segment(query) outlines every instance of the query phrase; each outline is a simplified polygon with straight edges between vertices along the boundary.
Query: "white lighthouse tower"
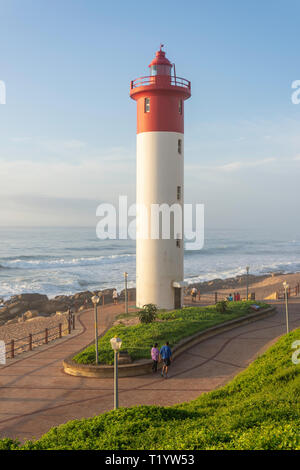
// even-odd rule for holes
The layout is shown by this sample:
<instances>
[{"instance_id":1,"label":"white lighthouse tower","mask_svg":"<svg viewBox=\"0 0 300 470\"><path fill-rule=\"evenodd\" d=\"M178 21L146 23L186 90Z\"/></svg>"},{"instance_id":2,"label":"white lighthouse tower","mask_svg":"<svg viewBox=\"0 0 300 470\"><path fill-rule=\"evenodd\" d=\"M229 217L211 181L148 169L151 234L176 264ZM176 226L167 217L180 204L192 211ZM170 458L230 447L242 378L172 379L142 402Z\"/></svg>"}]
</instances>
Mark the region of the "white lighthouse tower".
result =
<instances>
[{"instance_id":1,"label":"white lighthouse tower","mask_svg":"<svg viewBox=\"0 0 300 470\"><path fill-rule=\"evenodd\" d=\"M183 239L175 233L174 219L171 215L171 237L164 239L161 235L161 226L159 238L151 237L151 208L155 205L160 208L166 204L171 208L174 204L180 206L182 210L181 234L183 234L184 135L184 101L191 96L191 85L189 81L175 76L175 68L167 58L161 46L150 66L150 76L142 77L131 81L130 97L137 102L137 207L143 207L147 211L137 211L137 223L138 231L136 245L136 289L137 293L136 304L140 307L149 303L156 304L159 308L170 309L182 307L184 270L183 261L184 248ZM149 228L148 236L145 236L145 225Z\"/></svg>"}]
</instances>

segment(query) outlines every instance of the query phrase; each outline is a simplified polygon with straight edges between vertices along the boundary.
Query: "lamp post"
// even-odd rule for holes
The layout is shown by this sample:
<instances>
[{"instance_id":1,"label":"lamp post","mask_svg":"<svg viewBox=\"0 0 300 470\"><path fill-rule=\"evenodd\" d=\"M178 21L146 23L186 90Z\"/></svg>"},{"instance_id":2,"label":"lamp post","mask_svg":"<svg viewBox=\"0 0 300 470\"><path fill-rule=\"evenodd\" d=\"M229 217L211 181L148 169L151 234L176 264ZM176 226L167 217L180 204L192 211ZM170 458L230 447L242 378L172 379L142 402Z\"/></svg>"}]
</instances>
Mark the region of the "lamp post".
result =
<instances>
[{"instance_id":1,"label":"lamp post","mask_svg":"<svg viewBox=\"0 0 300 470\"><path fill-rule=\"evenodd\" d=\"M126 272L124 272L125 291L125 313L128 314L128 300L127 285L128 273Z\"/></svg>"},{"instance_id":2,"label":"lamp post","mask_svg":"<svg viewBox=\"0 0 300 470\"><path fill-rule=\"evenodd\" d=\"M114 409L118 409L118 358L118 353L122 345L122 340L116 336L110 340L111 346L114 351Z\"/></svg>"},{"instance_id":3,"label":"lamp post","mask_svg":"<svg viewBox=\"0 0 300 470\"><path fill-rule=\"evenodd\" d=\"M288 290L289 286L287 282L285 281L284 280L283 284L285 292L285 298L286 316L286 329L287 335L289 332L289 321L288 304Z\"/></svg>"},{"instance_id":4,"label":"lamp post","mask_svg":"<svg viewBox=\"0 0 300 470\"><path fill-rule=\"evenodd\" d=\"M248 302L249 288L249 271L250 267L248 266L246 266L247 277L246 278L246 299Z\"/></svg>"},{"instance_id":5,"label":"lamp post","mask_svg":"<svg viewBox=\"0 0 300 470\"><path fill-rule=\"evenodd\" d=\"M98 350L98 325L97 310L97 306L100 301L100 296L96 295L94 295L91 299L94 305L95 321L95 342L96 360L96 365L100 364L99 363Z\"/></svg>"}]
</instances>

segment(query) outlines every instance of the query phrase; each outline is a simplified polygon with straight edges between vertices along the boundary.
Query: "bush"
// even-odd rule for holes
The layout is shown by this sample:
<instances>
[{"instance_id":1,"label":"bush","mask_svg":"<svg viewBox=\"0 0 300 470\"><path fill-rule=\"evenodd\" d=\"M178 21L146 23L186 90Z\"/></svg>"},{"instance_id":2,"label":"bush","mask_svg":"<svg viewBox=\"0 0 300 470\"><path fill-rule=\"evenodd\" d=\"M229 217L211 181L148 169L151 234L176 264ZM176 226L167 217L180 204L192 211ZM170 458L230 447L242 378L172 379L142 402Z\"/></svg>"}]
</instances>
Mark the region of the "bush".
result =
<instances>
[{"instance_id":1,"label":"bush","mask_svg":"<svg viewBox=\"0 0 300 470\"><path fill-rule=\"evenodd\" d=\"M151 323L156 319L157 313L158 310L156 305L152 304L147 304L143 306L143 310L139 312L139 319L141 323L147 324Z\"/></svg>"},{"instance_id":2,"label":"bush","mask_svg":"<svg viewBox=\"0 0 300 470\"><path fill-rule=\"evenodd\" d=\"M177 344L181 340L196 333L224 322L247 315L249 313L251 306L254 302L250 301L246 302L241 301L239 302L230 302L225 313L217 313L215 305L204 307L187 307L177 310L164 312L160 311L156 314L158 321L150 323L140 323L131 326L127 326L119 324L114 326L107 331L105 335L99 338L99 360L101 364L113 364L114 360L113 352L110 343L110 339L117 335L122 339L122 348L127 350L132 360L145 359L149 358L150 351L154 341L161 345L169 340L171 348ZM95 364L95 345L93 344L80 352L72 359L79 364ZM263 303L259 303L262 309L269 306Z\"/></svg>"},{"instance_id":3,"label":"bush","mask_svg":"<svg viewBox=\"0 0 300 470\"><path fill-rule=\"evenodd\" d=\"M225 300L217 302L216 306L216 310L218 313L222 313L222 314L226 313L227 309L228 311L228 306L226 301Z\"/></svg>"}]
</instances>

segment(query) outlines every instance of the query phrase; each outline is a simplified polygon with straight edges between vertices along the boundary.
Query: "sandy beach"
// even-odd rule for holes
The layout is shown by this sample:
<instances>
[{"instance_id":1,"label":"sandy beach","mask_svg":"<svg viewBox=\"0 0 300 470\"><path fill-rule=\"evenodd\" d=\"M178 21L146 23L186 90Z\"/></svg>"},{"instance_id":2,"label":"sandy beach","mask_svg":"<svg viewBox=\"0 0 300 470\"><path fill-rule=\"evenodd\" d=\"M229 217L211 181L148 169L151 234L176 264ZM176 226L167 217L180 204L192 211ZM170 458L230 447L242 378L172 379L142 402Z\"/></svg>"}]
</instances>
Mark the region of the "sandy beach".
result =
<instances>
[{"instance_id":1,"label":"sandy beach","mask_svg":"<svg viewBox=\"0 0 300 470\"><path fill-rule=\"evenodd\" d=\"M62 335L66 335L67 323L67 319L66 315L57 315L49 317L41 317L33 318L32 320L20 323L14 323L0 327L0 340L4 341L8 348L12 339L15 341L15 354L17 355L28 350L29 340L29 336L31 333L33 340L33 348L45 343L45 329L48 328L49 342L59 337L59 323L62 327Z\"/></svg>"}]
</instances>

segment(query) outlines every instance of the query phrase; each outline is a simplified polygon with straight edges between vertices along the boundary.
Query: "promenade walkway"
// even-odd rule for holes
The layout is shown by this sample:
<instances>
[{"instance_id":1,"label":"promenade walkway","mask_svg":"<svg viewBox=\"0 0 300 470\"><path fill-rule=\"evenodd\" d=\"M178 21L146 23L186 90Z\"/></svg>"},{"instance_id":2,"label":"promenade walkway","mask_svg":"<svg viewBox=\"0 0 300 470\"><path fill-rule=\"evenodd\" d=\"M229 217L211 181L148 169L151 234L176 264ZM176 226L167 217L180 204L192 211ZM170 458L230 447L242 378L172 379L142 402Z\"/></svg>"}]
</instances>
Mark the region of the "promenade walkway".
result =
<instances>
[{"instance_id":1,"label":"promenade walkway","mask_svg":"<svg viewBox=\"0 0 300 470\"><path fill-rule=\"evenodd\" d=\"M81 326L77 320L78 332L62 340L58 340L50 344L12 360L5 366L0 366L0 437L18 438L22 441L26 439L38 438L52 427L71 420L97 415L113 408L113 379L102 379L73 377L65 374L62 367L62 360L92 341L94 333L93 310L85 310L80 317ZM284 305L277 303L277 313L269 318L225 332L200 344L193 347L176 359L172 365L169 379L164 379L159 375L152 375L119 379L119 396L120 406L130 406L140 404L170 405L194 399L202 393L223 385L242 370L280 336L285 333ZM104 331L112 322L117 313L121 312L124 307L110 305L103 308L100 317L100 325L99 332ZM290 329L300 328L300 300L290 300Z\"/></svg>"}]
</instances>

